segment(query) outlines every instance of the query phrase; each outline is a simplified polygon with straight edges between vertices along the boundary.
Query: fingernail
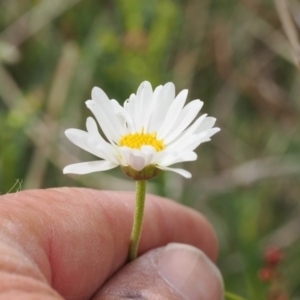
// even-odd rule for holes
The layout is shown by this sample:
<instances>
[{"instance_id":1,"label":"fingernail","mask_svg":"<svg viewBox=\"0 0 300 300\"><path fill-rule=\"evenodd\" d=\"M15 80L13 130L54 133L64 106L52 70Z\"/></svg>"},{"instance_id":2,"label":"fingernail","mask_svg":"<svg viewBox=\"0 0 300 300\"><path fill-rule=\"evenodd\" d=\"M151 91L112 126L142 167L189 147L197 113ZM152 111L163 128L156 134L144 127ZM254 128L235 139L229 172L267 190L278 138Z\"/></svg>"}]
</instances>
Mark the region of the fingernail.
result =
<instances>
[{"instance_id":1,"label":"fingernail","mask_svg":"<svg viewBox=\"0 0 300 300\"><path fill-rule=\"evenodd\" d=\"M188 245L173 243L166 246L159 256L157 262L157 268L158 272L170 286L180 294L185 300L219 300L223 299L223 281L220 272L216 267L207 257L203 252L196 248Z\"/></svg>"}]
</instances>

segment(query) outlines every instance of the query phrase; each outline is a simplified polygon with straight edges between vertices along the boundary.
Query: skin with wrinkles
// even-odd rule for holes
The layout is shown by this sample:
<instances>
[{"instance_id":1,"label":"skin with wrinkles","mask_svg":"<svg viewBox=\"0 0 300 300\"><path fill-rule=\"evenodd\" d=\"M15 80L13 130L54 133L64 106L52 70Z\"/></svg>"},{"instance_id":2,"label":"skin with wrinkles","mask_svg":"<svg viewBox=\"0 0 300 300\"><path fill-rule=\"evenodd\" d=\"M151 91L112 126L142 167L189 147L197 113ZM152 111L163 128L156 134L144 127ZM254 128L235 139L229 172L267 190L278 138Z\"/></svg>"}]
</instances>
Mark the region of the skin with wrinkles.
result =
<instances>
[{"instance_id":1,"label":"skin with wrinkles","mask_svg":"<svg viewBox=\"0 0 300 300\"><path fill-rule=\"evenodd\" d=\"M126 283L127 289L132 284L132 293L139 293L138 288L130 280L130 274L134 271L126 271L123 279L121 274L126 264L128 247L134 211L134 193L124 192L112 192L73 188L60 188L56 189L23 191L15 194L8 194L0 197L0 300L55 299L92 299L96 292L101 294L105 282L109 279L113 284L115 277ZM147 195L144 226L139 251L139 255L172 242L190 244L200 249L214 261L217 255L217 244L213 230L205 218L193 210L172 201L155 196ZM96 299L120 299L110 296L103 296ZM144 281L154 280L157 275L153 274L153 278L143 278ZM118 295L118 284L115 284L116 295ZM143 286L143 281L138 283ZM146 299L156 299L150 297Z\"/></svg>"},{"instance_id":2,"label":"skin with wrinkles","mask_svg":"<svg viewBox=\"0 0 300 300\"><path fill-rule=\"evenodd\" d=\"M192 253L181 255L186 249L181 245L177 249L178 244L169 245L169 246L156 249L148 252L120 270L116 276L107 282L95 296L92 300L111 299L137 299L141 300L154 299L188 300L184 297L182 292L188 289L189 299L204 300L219 300L223 299L223 287L217 279L220 274L215 272L216 268L211 268L212 263L202 254L193 257ZM192 263L194 269L184 276L180 276L180 280L176 286L167 283L168 281L162 275L158 266L162 256L168 256L168 263L175 264L178 268L178 260L181 267L172 271L172 278L174 273L182 272L186 268L188 264ZM187 260L186 255L192 255L193 260ZM173 251L165 253L167 248L172 248ZM131 284L127 281L129 277Z\"/></svg>"}]
</instances>

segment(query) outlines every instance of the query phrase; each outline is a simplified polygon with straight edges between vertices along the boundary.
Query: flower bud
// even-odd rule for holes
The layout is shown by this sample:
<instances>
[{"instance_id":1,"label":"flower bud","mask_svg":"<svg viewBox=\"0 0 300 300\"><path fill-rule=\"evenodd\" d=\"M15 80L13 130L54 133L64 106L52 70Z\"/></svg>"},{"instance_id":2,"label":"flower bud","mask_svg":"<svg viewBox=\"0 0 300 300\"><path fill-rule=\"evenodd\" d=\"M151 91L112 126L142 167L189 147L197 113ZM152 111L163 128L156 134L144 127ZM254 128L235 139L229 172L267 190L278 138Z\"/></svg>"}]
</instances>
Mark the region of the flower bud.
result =
<instances>
[{"instance_id":1,"label":"flower bud","mask_svg":"<svg viewBox=\"0 0 300 300\"><path fill-rule=\"evenodd\" d=\"M283 257L283 253L281 249L277 247L273 246L266 250L264 258L265 258L266 263L270 264L271 265L276 265L282 261Z\"/></svg>"}]
</instances>

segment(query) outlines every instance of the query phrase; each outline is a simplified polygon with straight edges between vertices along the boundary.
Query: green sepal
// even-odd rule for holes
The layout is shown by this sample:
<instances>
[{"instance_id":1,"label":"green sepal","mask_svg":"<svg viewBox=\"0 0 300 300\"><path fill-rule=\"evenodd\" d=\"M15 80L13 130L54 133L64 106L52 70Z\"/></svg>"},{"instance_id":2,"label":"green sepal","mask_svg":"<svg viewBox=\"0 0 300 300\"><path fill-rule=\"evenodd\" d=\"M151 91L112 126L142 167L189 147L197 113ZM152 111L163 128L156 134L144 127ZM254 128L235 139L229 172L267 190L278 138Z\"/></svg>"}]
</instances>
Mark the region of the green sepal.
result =
<instances>
[{"instance_id":1,"label":"green sepal","mask_svg":"<svg viewBox=\"0 0 300 300\"><path fill-rule=\"evenodd\" d=\"M127 167L121 166L122 171L129 177L137 181L144 180L148 180L157 176L158 176L161 171L162 170L158 169L155 165L150 165L139 171L138 171L128 166Z\"/></svg>"}]
</instances>

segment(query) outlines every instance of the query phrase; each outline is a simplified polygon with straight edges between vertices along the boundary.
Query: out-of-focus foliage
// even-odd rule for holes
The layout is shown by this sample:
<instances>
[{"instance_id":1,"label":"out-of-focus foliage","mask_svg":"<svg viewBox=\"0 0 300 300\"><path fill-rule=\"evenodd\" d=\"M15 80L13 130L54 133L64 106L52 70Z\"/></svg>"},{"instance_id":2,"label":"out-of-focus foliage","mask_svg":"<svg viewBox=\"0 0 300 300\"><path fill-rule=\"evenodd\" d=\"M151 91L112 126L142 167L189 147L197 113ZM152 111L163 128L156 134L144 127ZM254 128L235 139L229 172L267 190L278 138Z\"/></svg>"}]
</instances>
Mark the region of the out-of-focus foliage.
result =
<instances>
[{"instance_id":1,"label":"out-of-focus foliage","mask_svg":"<svg viewBox=\"0 0 300 300\"><path fill-rule=\"evenodd\" d=\"M266 299L267 287L257 276L262 264L263 250L270 244L281 247L285 254L282 269L284 286L291 299L300 299L300 243L299 239L300 231L300 133L300 72L294 64L290 45L285 37L273 0L195 0L187 1L157 0L153 1L123 0L108 1L78 0L1 0L0 5L0 193L5 193L22 189L64 186L83 186L102 189L131 190L134 186L118 170L81 176L64 176L61 169L68 164L93 158L69 143L63 133L66 128L82 128L89 113L84 103L90 96L91 88L96 85L105 90L110 98L123 102L143 80L148 80L155 86L173 80L178 92L184 88L189 88L189 100L199 98L205 102L203 111L217 118L217 125L223 130L198 149L199 159L184 166L194 174L190 181L175 174L165 173L149 184L151 191L175 199L203 212L213 223L220 241L220 258L218 264L222 271L227 289L253 300ZM299 25L300 13L299 1L289 1L295 22Z\"/></svg>"}]
</instances>

